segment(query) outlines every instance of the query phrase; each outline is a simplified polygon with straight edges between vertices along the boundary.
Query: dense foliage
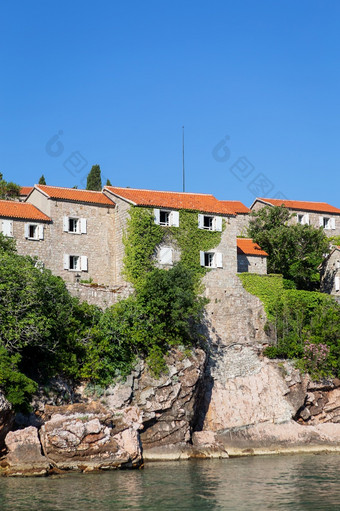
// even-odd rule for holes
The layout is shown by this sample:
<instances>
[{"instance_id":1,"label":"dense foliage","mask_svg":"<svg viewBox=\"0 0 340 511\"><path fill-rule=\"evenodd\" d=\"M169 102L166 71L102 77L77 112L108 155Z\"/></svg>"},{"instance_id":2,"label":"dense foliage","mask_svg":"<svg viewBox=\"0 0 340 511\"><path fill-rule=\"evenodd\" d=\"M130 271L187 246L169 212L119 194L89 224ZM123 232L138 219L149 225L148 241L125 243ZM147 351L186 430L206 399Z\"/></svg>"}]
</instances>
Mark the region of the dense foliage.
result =
<instances>
[{"instance_id":1,"label":"dense foliage","mask_svg":"<svg viewBox=\"0 0 340 511\"><path fill-rule=\"evenodd\" d=\"M265 354L272 358L278 357L298 360L298 367L310 372L315 378L331 374L340 376L340 305L331 297L321 293L304 291L287 288L285 279L278 275L261 276L252 274L241 274L240 277L246 290L258 296L263 302L268 319L267 328L270 335L276 343L266 349Z\"/></svg>"},{"instance_id":2,"label":"dense foliage","mask_svg":"<svg viewBox=\"0 0 340 511\"><path fill-rule=\"evenodd\" d=\"M42 382L53 375L60 374L73 379L86 379L100 385L107 385L117 376L127 375L138 357L144 357L156 375L164 368L163 358L171 346L189 347L200 341L199 326L205 301L195 293L196 281L192 272L179 263L168 271L151 268L140 281L137 292L129 298L104 311L96 307L80 302L69 294L62 279L54 276L34 259L17 255L13 241L0 234L0 388L15 407L28 408L31 394L36 388L38 382Z\"/></svg>"},{"instance_id":3,"label":"dense foliage","mask_svg":"<svg viewBox=\"0 0 340 511\"><path fill-rule=\"evenodd\" d=\"M319 288L320 278L318 267L324 259L323 254L328 253L329 242L322 229L300 224L288 225L288 221L291 216L288 210L284 206L276 207L266 206L257 212L253 213L248 228L248 235L254 239L269 255L268 260L268 272L282 274L285 278L294 282L298 289L315 290Z\"/></svg>"},{"instance_id":4,"label":"dense foliage","mask_svg":"<svg viewBox=\"0 0 340 511\"><path fill-rule=\"evenodd\" d=\"M46 185L46 180L44 176L44 174L42 174L38 182L38 184L42 185Z\"/></svg>"},{"instance_id":5,"label":"dense foliage","mask_svg":"<svg viewBox=\"0 0 340 511\"><path fill-rule=\"evenodd\" d=\"M94 165L93 165L87 177L87 181L86 190L101 191L102 187L101 172L100 166L98 164Z\"/></svg>"}]
</instances>

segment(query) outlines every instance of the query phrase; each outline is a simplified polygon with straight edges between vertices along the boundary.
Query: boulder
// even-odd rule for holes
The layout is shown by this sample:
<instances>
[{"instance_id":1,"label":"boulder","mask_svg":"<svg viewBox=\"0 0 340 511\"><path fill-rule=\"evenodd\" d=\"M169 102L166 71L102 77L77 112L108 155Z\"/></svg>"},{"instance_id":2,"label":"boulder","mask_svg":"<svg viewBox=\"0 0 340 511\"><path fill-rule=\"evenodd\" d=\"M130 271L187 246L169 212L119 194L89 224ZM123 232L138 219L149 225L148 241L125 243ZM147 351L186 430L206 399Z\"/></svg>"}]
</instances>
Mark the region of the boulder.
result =
<instances>
[{"instance_id":1,"label":"boulder","mask_svg":"<svg viewBox=\"0 0 340 511\"><path fill-rule=\"evenodd\" d=\"M24 429L8 433L5 440L6 445L8 452L6 458L2 462L2 467L6 475L46 475L50 467L50 464L46 457L42 455L40 441L38 435L38 431L35 427L31 426Z\"/></svg>"},{"instance_id":2,"label":"boulder","mask_svg":"<svg viewBox=\"0 0 340 511\"><path fill-rule=\"evenodd\" d=\"M80 403L58 407L50 406L45 406L45 422L40 431L40 436L44 454L53 465L59 469L89 471L94 470L133 467L139 466L142 461L142 454L138 429L142 427L139 411L132 406L116 414L95 401L88 404Z\"/></svg>"}]
</instances>

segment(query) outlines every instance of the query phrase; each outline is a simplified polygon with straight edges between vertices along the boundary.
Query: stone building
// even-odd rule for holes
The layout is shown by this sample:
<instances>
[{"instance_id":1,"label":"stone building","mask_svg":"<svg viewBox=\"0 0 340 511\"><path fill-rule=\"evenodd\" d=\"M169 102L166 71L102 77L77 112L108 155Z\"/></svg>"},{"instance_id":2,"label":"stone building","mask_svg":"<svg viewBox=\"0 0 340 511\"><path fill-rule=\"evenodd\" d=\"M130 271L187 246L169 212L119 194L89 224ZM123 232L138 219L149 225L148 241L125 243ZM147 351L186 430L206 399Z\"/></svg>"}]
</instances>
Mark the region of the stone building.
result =
<instances>
[{"instance_id":1,"label":"stone building","mask_svg":"<svg viewBox=\"0 0 340 511\"><path fill-rule=\"evenodd\" d=\"M246 272L260 274L267 274L267 260L268 254L256 243L252 239L248 238L237 238L237 272L239 273Z\"/></svg>"},{"instance_id":2,"label":"stone building","mask_svg":"<svg viewBox=\"0 0 340 511\"><path fill-rule=\"evenodd\" d=\"M317 228L322 227L327 236L336 236L340 235L340 209L323 202L316 202L298 201L277 199L261 198L256 198L250 208L253 211L257 211L266 206L286 206L294 216L290 220L291 224L297 223L311 225Z\"/></svg>"},{"instance_id":3,"label":"stone building","mask_svg":"<svg viewBox=\"0 0 340 511\"><path fill-rule=\"evenodd\" d=\"M116 273L114 253L115 249L114 241L115 223L115 205L113 201L101 192L65 188L42 185L35 185L27 197L23 206L33 206L50 219L48 242L41 243L37 255L42 262L56 275L62 277L67 283L72 284L77 280L83 280L92 281L98 285L115 286ZM31 255L30 247L27 252Z\"/></svg>"},{"instance_id":4,"label":"stone building","mask_svg":"<svg viewBox=\"0 0 340 511\"><path fill-rule=\"evenodd\" d=\"M4 200L0 200L0 232L7 237L15 239L18 253L22 255L29 255L41 259L40 255L46 252L50 253L51 233L51 218L31 204L14 201Z\"/></svg>"},{"instance_id":5,"label":"stone building","mask_svg":"<svg viewBox=\"0 0 340 511\"><path fill-rule=\"evenodd\" d=\"M249 215L251 212L251 210L245 206L242 202L238 201L225 201L221 201L221 203L225 205L236 215L237 229L237 236L245 236L247 233L247 229L249 221Z\"/></svg>"},{"instance_id":6,"label":"stone building","mask_svg":"<svg viewBox=\"0 0 340 511\"><path fill-rule=\"evenodd\" d=\"M319 268L321 277L321 282L320 287L321 291L332 295L340 299L340 246L333 246L330 252L322 263Z\"/></svg>"}]
</instances>

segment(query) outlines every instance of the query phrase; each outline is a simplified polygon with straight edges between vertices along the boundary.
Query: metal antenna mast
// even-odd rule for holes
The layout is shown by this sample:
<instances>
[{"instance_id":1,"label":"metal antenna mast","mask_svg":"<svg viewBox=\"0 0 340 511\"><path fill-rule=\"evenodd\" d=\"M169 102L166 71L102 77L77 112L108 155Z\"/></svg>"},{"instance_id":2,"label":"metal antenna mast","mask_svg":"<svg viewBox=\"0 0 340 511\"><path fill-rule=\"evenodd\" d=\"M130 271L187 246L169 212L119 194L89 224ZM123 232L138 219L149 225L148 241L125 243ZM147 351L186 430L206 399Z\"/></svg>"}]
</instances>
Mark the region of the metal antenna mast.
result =
<instances>
[{"instance_id":1,"label":"metal antenna mast","mask_svg":"<svg viewBox=\"0 0 340 511\"><path fill-rule=\"evenodd\" d=\"M183 192L185 192L185 173L184 156L184 126L182 126L182 176L183 188Z\"/></svg>"}]
</instances>

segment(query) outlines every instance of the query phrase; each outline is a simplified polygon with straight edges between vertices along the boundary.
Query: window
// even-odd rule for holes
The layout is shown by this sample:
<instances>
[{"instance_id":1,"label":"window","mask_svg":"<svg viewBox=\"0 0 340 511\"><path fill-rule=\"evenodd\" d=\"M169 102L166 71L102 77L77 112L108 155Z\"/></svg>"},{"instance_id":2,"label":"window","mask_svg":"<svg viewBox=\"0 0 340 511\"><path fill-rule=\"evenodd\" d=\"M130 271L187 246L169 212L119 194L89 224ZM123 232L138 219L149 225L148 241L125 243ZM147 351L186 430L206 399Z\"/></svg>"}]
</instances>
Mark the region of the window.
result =
<instances>
[{"instance_id":1,"label":"window","mask_svg":"<svg viewBox=\"0 0 340 511\"><path fill-rule=\"evenodd\" d=\"M200 262L201 266L209 268L221 268L223 267L222 260L222 253L216 252L206 252L200 251Z\"/></svg>"},{"instance_id":2,"label":"window","mask_svg":"<svg viewBox=\"0 0 340 511\"><path fill-rule=\"evenodd\" d=\"M2 220L1 223L1 231L3 235L9 237L13 237L13 221L11 220Z\"/></svg>"},{"instance_id":3,"label":"window","mask_svg":"<svg viewBox=\"0 0 340 511\"><path fill-rule=\"evenodd\" d=\"M301 224L302 225L309 225L309 214L305 213L307 214L297 214L297 223Z\"/></svg>"},{"instance_id":4,"label":"window","mask_svg":"<svg viewBox=\"0 0 340 511\"><path fill-rule=\"evenodd\" d=\"M340 277L336 276L338 277L335 277L335 291L339 291L340 289Z\"/></svg>"},{"instance_id":5,"label":"window","mask_svg":"<svg viewBox=\"0 0 340 511\"><path fill-rule=\"evenodd\" d=\"M320 216L319 219L319 225L325 229L329 230L330 229L335 229L335 218L325 217Z\"/></svg>"},{"instance_id":6,"label":"window","mask_svg":"<svg viewBox=\"0 0 340 511\"><path fill-rule=\"evenodd\" d=\"M173 249L169 247L162 247L159 252L159 256L158 259L160 264L165 265L173 265Z\"/></svg>"},{"instance_id":7,"label":"window","mask_svg":"<svg viewBox=\"0 0 340 511\"><path fill-rule=\"evenodd\" d=\"M171 226L178 227L179 225L179 212L177 211L162 209L154 209L154 220L156 224L163 226Z\"/></svg>"},{"instance_id":8,"label":"window","mask_svg":"<svg viewBox=\"0 0 340 511\"><path fill-rule=\"evenodd\" d=\"M74 255L64 254L64 269L72 271L88 271L88 260L87 256Z\"/></svg>"},{"instance_id":9,"label":"window","mask_svg":"<svg viewBox=\"0 0 340 511\"><path fill-rule=\"evenodd\" d=\"M31 240L43 240L44 238L44 226L40 224L32 223L26 223L25 226L25 238Z\"/></svg>"},{"instance_id":10,"label":"window","mask_svg":"<svg viewBox=\"0 0 340 511\"><path fill-rule=\"evenodd\" d=\"M64 232L72 233L77 234L86 234L87 232L87 220L84 218L69 217L65 216L63 219L63 228Z\"/></svg>"},{"instance_id":11,"label":"window","mask_svg":"<svg viewBox=\"0 0 340 511\"><path fill-rule=\"evenodd\" d=\"M222 217L210 215L198 214L198 227L201 229L209 230L214 231L222 231Z\"/></svg>"}]
</instances>

